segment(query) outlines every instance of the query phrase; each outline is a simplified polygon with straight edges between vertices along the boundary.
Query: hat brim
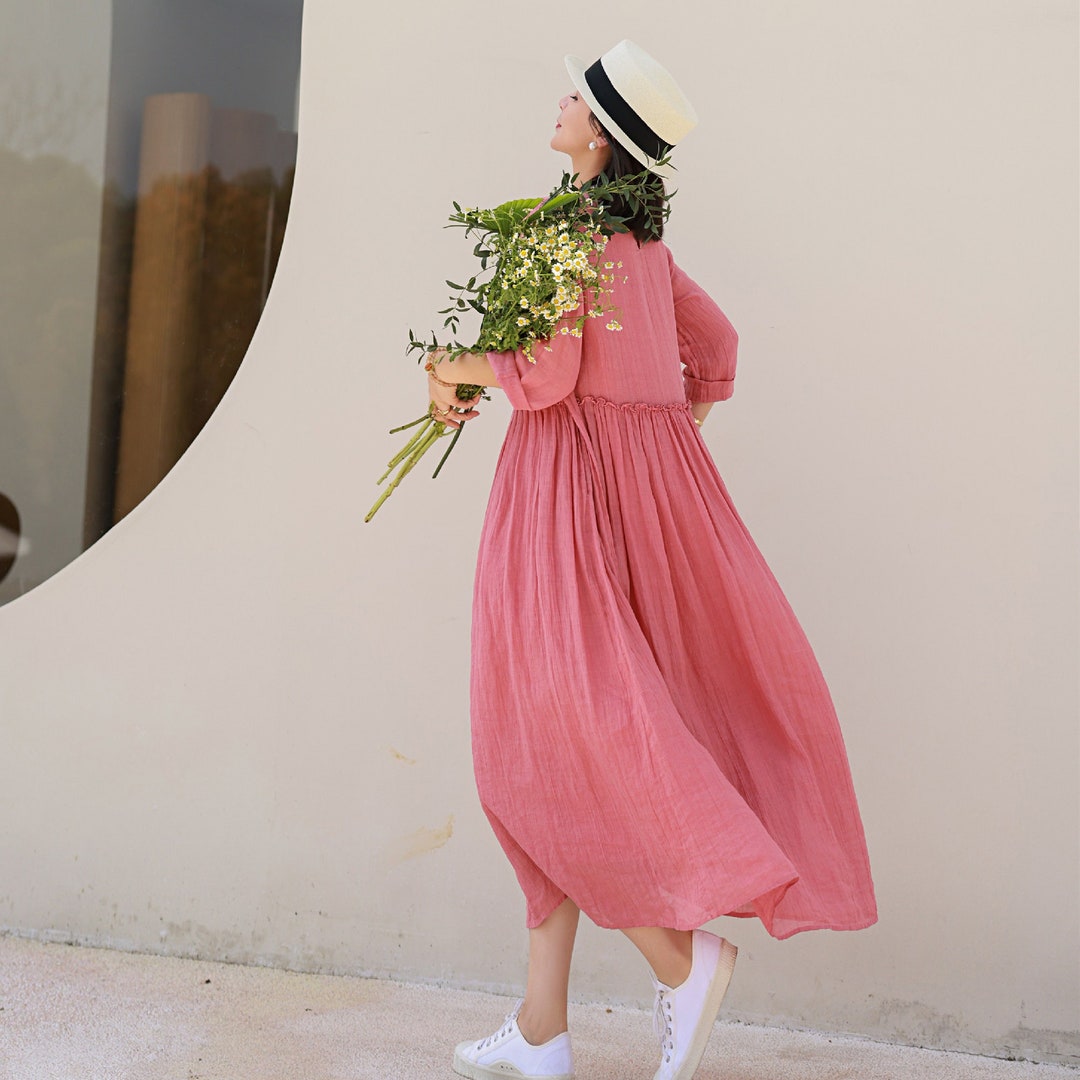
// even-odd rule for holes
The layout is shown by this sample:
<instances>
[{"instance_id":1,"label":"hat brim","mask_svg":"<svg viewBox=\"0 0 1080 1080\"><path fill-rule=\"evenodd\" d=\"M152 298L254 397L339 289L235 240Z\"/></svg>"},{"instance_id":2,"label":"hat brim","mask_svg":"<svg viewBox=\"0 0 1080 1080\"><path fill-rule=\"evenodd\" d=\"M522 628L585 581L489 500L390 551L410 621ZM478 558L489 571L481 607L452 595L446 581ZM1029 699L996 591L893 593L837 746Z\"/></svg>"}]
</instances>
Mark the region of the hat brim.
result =
<instances>
[{"instance_id":1,"label":"hat brim","mask_svg":"<svg viewBox=\"0 0 1080 1080\"><path fill-rule=\"evenodd\" d=\"M564 61L568 72L576 88L606 129L632 157L655 174L666 179L673 179L676 174L672 166L660 166L634 143L611 118L609 114L600 106L592 92L585 77L585 72L588 66L580 58L566 54Z\"/></svg>"}]
</instances>

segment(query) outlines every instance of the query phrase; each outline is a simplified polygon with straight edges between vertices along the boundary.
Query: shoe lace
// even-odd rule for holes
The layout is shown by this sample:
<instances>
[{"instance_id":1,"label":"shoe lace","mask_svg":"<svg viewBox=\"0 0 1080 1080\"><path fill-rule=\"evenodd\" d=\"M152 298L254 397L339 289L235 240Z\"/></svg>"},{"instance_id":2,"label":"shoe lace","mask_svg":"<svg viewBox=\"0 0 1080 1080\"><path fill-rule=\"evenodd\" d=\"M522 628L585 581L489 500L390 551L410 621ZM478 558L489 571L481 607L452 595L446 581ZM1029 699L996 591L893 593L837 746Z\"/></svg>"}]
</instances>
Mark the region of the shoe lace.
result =
<instances>
[{"instance_id":1,"label":"shoe lace","mask_svg":"<svg viewBox=\"0 0 1080 1080\"><path fill-rule=\"evenodd\" d=\"M505 1016L503 1026L497 1031L488 1036L477 1043L476 1048L478 1051L484 1049L510 1033L524 999L520 999L517 1003L512 1011Z\"/></svg>"},{"instance_id":2,"label":"shoe lace","mask_svg":"<svg viewBox=\"0 0 1080 1080\"><path fill-rule=\"evenodd\" d=\"M656 988L656 997L654 1005L653 1022L653 1029L660 1043L663 1062L669 1064L674 1053L673 1012L672 991L654 980Z\"/></svg>"}]
</instances>

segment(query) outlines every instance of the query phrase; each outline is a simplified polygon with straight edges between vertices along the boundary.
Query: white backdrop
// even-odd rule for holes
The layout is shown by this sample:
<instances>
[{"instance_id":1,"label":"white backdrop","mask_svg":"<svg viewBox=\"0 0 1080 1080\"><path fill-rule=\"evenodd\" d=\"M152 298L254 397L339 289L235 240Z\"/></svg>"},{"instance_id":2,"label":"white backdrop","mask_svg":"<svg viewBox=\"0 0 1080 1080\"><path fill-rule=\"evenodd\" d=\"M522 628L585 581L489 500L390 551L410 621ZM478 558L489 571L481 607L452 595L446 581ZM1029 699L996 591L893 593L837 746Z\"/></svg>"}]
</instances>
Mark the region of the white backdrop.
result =
<instances>
[{"instance_id":1,"label":"white backdrop","mask_svg":"<svg viewBox=\"0 0 1080 1080\"><path fill-rule=\"evenodd\" d=\"M679 151L681 178L668 238L681 264L713 294L741 334L736 394L711 415L706 435L735 501L813 642L841 716L879 894L880 924L859 934L809 933L778 943L749 921L719 921L743 952L724 1015L1002 1055L1080 1062L1077 626L1077 12L1072 2L968 0L883 6L859 1L621 4L612 12L471 0L439 7L406 0L384 9L306 0L298 181L278 279L247 359L214 417L156 492L89 551L36 590L0 609L0 926L17 933L176 954L499 988L522 986L527 942L519 890L475 800L468 743L467 683L470 577L485 498L508 408L487 406L437 482L411 477L370 526L361 524L382 462L397 444L384 431L423 408L422 383L402 348L409 326L424 329L469 250L458 232L440 230L452 198L474 205L545 192L566 162L547 148L568 50L590 59L627 35L673 68L703 120ZM645 965L622 935L583 924L571 990L576 997L649 1003Z\"/></svg>"}]
</instances>

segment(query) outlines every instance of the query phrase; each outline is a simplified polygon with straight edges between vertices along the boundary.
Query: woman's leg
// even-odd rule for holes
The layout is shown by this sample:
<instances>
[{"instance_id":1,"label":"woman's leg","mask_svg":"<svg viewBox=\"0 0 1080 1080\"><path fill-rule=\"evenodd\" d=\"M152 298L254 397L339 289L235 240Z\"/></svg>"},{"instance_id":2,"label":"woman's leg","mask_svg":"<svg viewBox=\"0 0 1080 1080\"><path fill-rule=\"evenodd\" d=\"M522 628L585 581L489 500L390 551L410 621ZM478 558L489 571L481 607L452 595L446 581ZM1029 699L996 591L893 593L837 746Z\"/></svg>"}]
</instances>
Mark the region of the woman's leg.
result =
<instances>
[{"instance_id":1,"label":"woman's leg","mask_svg":"<svg viewBox=\"0 0 1080 1080\"><path fill-rule=\"evenodd\" d=\"M533 1045L538 1045L567 1030L567 999L571 959L580 911L573 901L567 897L540 925L530 930L527 986L524 1002L518 1014L518 1026L526 1040Z\"/></svg>"},{"instance_id":2,"label":"woman's leg","mask_svg":"<svg viewBox=\"0 0 1080 1080\"><path fill-rule=\"evenodd\" d=\"M642 953L659 981L669 987L674 988L682 984L690 975L692 956L692 932L656 927L637 927L633 928L622 928L622 932L633 942Z\"/></svg>"}]
</instances>

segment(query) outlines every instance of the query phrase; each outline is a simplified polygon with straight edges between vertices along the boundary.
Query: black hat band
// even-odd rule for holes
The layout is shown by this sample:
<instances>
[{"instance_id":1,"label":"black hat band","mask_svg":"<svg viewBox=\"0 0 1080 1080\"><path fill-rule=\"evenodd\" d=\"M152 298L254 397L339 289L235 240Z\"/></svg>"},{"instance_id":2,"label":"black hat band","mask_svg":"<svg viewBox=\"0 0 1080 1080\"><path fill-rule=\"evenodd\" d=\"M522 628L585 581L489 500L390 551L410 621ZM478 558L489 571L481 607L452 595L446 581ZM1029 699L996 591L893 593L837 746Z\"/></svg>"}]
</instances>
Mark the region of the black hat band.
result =
<instances>
[{"instance_id":1,"label":"black hat band","mask_svg":"<svg viewBox=\"0 0 1080 1080\"><path fill-rule=\"evenodd\" d=\"M665 142L647 125L614 87L602 65L601 60L597 61L584 72L585 80L601 108L605 110L611 119L636 146L653 160L660 160L673 146Z\"/></svg>"}]
</instances>

